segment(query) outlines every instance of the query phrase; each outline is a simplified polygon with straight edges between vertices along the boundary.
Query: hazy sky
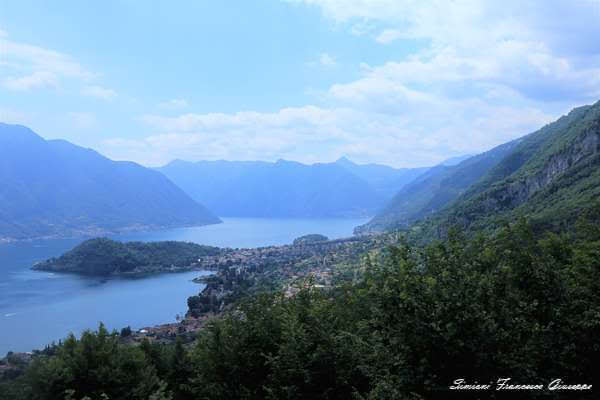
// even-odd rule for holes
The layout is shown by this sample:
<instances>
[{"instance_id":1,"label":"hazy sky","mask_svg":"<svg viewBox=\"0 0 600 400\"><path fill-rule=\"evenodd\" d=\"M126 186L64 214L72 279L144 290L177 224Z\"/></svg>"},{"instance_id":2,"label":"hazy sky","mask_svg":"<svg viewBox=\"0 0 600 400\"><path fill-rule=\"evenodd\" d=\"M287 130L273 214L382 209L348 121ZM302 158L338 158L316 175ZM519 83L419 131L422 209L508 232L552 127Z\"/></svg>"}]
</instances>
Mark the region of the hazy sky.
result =
<instances>
[{"instance_id":1,"label":"hazy sky","mask_svg":"<svg viewBox=\"0 0 600 400\"><path fill-rule=\"evenodd\" d=\"M0 121L25 124L46 138L61 138L93 148L114 159L130 159L146 165L158 165L176 158L191 160L210 159L290 159L306 162L331 161L344 154L359 162L377 162L400 166L425 166L459 154L480 152L539 128L576 106L600 100L600 0L480 1L369 0L141 1L0 1Z\"/></svg>"}]
</instances>

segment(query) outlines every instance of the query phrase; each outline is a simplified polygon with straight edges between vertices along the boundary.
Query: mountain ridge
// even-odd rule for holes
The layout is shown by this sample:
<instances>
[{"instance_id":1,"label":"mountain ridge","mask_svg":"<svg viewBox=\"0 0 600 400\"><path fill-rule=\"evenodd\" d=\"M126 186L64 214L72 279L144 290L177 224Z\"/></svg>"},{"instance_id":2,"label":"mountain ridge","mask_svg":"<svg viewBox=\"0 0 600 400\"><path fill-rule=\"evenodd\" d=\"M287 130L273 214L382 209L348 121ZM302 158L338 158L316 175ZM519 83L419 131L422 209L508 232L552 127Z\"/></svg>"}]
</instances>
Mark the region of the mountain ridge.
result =
<instances>
[{"instance_id":1,"label":"mountain ridge","mask_svg":"<svg viewBox=\"0 0 600 400\"><path fill-rule=\"evenodd\" d=\"M573 225L582 214L587 214L600 200L600 101L594 104L575 108L567 114L527 135L499 146L481 155L472 157L451 168L434 167L400 191L391 205L365 225L356 229L357 233L368 233L381 231L404 230L421 242L442 237L453 227L472 232L499 229L502 221L509 222L526 217L540 231L561 231L566 227ZM432 189L429 197L423 196L424 190L419 191L419 185ZM444 197L453 186L461 189L449 197ZM486 168L473 161L479 158L486 161Z\"/></svg>"},{"instance_id":2,"label":"mountain ridge","mask_svg":"<svg viewBox=\"0 0 600 400\"><path fill-rule=\"evenodd\" d=\"M373 215L396 190L427 170L428 168L402 169L376 164L359 165L343 157L332 163L317 163L309 165L297 162L280 159L275 162L255 161L204 161L192 162L175 160L157 169L181 187L194 198L201 201L221 216L244 217L360 217Z\"/></svg>"},{"instance_id":3,"label":"mountain ridge","mask_svg":"<svg viewBox=\"0 0 600 400\"><path fill-rule=\"evenodd\" d=\"M133 230L147 230L169 227L199 225L221 222L218 218L192 199L163 175L133 162L110 160L94 150L84 148L63 140L45 140L25 126L0 123L0 179L3 183L0 189L0 236L4 241L51 237L75 237Z\"/></svg>"}]
</instances>

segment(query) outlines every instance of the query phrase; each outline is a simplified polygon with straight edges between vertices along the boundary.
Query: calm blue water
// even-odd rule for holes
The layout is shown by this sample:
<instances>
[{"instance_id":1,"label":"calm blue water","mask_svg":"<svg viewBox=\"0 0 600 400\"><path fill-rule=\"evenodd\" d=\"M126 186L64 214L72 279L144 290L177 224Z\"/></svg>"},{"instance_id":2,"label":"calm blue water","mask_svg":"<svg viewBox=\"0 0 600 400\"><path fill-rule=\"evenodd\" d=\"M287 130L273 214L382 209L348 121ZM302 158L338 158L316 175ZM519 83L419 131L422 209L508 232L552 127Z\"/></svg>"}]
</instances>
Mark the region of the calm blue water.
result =
<instances>
[{"instance_id":1,"label":"calm blue water","mask_svg":"<svg viewBox=\"0 0 600 400\"><path fill-rule=\"evenodd\" d=\"M104 279L31 271L30 268L35 262L59 255L77 245L82 240L48 240L0 245L0 358L8 351L28 351L65 337L70 332L78 334L87 329L95 329L101 320L110 329L119 329L129 325L134 329L175 321L176 314L185 314L187 297L199 292L204 286L190 282L202 272L190 272L175 274L166 274L139 279ZM119 240L139 240L143 241L180 240L223 247L255 247L286 244L299 236L310 233L321 233L331 238L350 237L354 227L367 221L366 219L271 219L225 218L223 224L200 227L175 229L157 232L128 234L114 237Z\"/></svg>"}]
</instances>

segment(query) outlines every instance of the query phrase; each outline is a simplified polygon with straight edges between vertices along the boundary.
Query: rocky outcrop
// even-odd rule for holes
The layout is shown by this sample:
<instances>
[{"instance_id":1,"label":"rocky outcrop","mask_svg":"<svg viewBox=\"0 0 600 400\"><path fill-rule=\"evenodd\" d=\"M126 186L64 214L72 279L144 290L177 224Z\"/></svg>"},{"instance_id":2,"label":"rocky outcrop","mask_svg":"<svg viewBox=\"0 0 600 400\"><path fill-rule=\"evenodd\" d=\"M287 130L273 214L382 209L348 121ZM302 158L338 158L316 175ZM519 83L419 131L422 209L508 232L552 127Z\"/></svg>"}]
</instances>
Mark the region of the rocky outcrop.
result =
<instances>
[{"instance_id":1,"label":"rocky outcrop","mask_svg":"<svg viewBox=\"0 0 600 400\"><path fill-rule=\"evenodd\" d=\"M600 130L597 125L595 130L587 132L572 144L563 150L551 156L541 171L534 175L511 183L503 190L500 190L494 194L493 198L496 198L498 203L503 206L513 208L523 203L539 190L546 187L566 171L579 163L585 162L600 152Z\"/></svg>"}]
</instances>

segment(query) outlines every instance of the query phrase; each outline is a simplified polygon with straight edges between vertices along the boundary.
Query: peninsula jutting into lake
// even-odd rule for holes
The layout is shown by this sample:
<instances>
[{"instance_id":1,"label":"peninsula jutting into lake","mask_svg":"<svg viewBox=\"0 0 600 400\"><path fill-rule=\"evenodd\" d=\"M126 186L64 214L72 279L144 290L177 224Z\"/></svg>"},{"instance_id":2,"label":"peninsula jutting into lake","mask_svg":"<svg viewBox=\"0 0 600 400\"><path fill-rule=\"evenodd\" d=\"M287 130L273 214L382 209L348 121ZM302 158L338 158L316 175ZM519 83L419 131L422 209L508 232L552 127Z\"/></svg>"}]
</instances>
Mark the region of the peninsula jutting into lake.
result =
<instances>
[{"instance_id":1,"label":"peninsula jutting into lake","mask_svg":"<svg viewBox=\"0 0 600 400\"><path fill-rule=\"evenodd\" d=\"M235 249L210 247L181 242L119 242L105 238L89 239L61 256L35 264L32 269L37 270L107 277L139 277L154 274L190 271L214 271L212 274L196 280L207 284L201 293L188 299L189 315L195 317L220 311L243 295L248 290L265 284L271 287L283 289L290 295L299 289L294 286L308 280L321 287L330 287L338 277L334 275L334 266L341 263L357 264L366 252L393 242L393 237L360 237L332 240L321 234L307 234L296 239L290 245Z\"/></svg>"},{"instance_id":2,"label":"peninsula jutting into lake","mask_svg":"<svg viewBox=\"0 0 600 400\"><path fill-rule=\"evenodd\" d=\"M67 272L101 276L136 276L155 273L168 272L181 272L196 269L202 257L217 256L229 252L218 248L191 243L170 241L164 242L127 242L123 243L105 238L97 238L85 241L73 249L57 258L52 258L35 264L32 268L36 270L56 272Z\"/></svg>"}]
</instances>

